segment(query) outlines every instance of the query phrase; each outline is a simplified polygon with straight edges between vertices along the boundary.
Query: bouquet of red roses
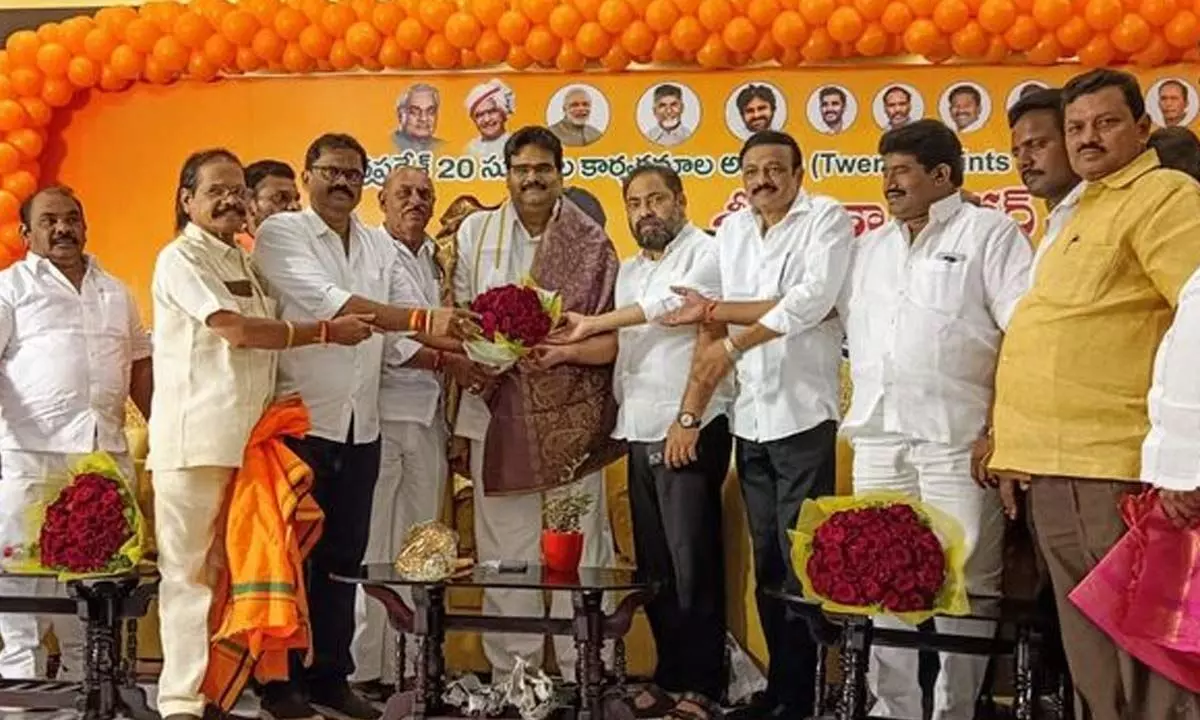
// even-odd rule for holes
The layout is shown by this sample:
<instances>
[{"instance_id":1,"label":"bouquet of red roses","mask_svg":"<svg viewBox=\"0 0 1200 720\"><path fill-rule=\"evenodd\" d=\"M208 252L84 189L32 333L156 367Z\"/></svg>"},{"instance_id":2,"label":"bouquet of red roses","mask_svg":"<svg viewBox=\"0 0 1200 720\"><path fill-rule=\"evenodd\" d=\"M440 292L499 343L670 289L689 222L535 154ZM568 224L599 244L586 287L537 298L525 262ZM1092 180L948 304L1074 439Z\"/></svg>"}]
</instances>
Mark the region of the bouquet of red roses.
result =
<instances>
[{"instance_id":1,"label":"bouquet of red roses","mask_svg":"<svg viewBox=\"0 0 1200 720\"><path fill-rule=\"evenodd\" d=\"M545 340L562 315L561 298L556 294L526 284L520 285L509 284L490 289L477 297L471 304L471 310L479 315L482 338L465 342L465 349L471 359L501 371L507 370L531 348Z\"/></svg>"},{"instance_id":2,"label":"bouquet of red roses","mask_svg":"<svg viewBox=\"0 0 1200 720\"><path fill-rule=\"evenodd\" d=\"M836 497L805 501L793 536L792 560L806 597L820 601L827 611L854 614L889 613L915 624L935 614L964 614L969 610L963 574L965 554L962 532L956 521L933 508L895 494L877 493L852 497Z\"/></svg>"},{"instance_id":3,"label":"bouquet of red roses","mask_svg":"<svg viewBox=\"0 0 1200 720\"><path fill-rule=\"evenodd\" d=\"M38 536L36 541L4 548L5 568L10 571L56 573L63 579L120 573L133 569L141 560L145 530L143 517L115 461L107 453L99 452L83 458L73 468L67 485L53 499L30 509L37 514Z\"/></svg>"}]
</instances>

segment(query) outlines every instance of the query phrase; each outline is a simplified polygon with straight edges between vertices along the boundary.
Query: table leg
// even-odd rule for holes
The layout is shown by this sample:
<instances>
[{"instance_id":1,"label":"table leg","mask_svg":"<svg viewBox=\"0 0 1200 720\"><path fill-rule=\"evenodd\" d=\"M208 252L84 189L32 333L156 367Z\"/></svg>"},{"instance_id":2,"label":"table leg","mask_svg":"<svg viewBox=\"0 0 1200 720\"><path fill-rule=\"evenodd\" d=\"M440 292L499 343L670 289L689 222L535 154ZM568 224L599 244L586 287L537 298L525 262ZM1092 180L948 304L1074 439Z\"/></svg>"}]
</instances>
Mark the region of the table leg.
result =
<instances>
[{"instance_id":1,"label":"table leg","mask_svg":"<svg viewBox=\"0 0 1200 720\"><path fill-rule=\"evenodd\" d=\"M137 684L137 632L138 618L126 618L125 623L125 644L123 681L118 688L119 699L125 715L134 720L159 720L160 715L150 707L146 691Z\"/></svg>"},{"instance_id":2,"label":"table leg","mask_svg":"<svg viewBox=\"0 0 1200 720\"><path fill-rule=\"evenodd\" d=\"M444 657L445 619L444 585L413 586L412 593L416 607L414 630L418 646L418 655L415 684L414 720L419 720L441 708L443 696L445 664Z\"/></svg>"},{"instance_id":3,"label":"table leg","mask_svg":"<svg viewBox=\"0 0 1200 720\"><path fill-rule=\"evenodd\" d=\"M603 666L601 656L604 639L604 615L602 605L602 592L597 590L573 591L574 616L576 648L579 654L582 673L577 679L580 687L580 708L577 720L603 720L602 694Z\"/></svg>"},{"instance_id":4,"label":"table leg","mask_svg":"<svg viewBox=\"0 0 1200 720\"><path fill-rule=\"evenodd\" d=\"M1014 720L1033 720L1035 713L1035 697L1032 665L1031 636L1031 630L1028 625L1022 624L1016 628L1017 636L1013 655L1014 669L1014 703L1013 712Z\"/></svg>"},{"instance_id":5,"label":"table leg","mask_svg":"<svg viewBox=\"0 0 1200 720\"><path fill-rule=\"evenodd\" d=\"M398 633L400 642L397 652L398 659L405 657L403 647L404 633L409 632L417 639L417 615L391 587L367 584L362 586L365 593L375 601L380 602L386 610L391 631ZM405 691L402 686L404 666L402 661L397 668L398 676L396 688L387 701L383 715L383 720L406 720L414 716L417 697L414 690ZM415 671L420 672L422 664L419 657L416 661Z\"/></svg>"},{"instance_id":6,"label":"table leg","mask_svg":"<svg viewBox=\"0 0 1200 720\"><path fill-rule=\"evenodd\" d=\"M119 701L118 689L122 684L119 674L121 664L119 638L121 600L127 593L125 588L112 581L104 581L88 585L82 582L68 583L69 592L79 601L79 615L85 626L85 677L82 695L83 705L82 710L85 720L109 720L115 717Z\"/></svg>"},{"instance_id":7,"label":"table leg","mask_svg":"<svg viewBox=\"0 0 1200 720\"><path fill-rule=\"evenodd\" d=\"M826 704L827 660L827 649L824 645L817 643L816 648L817 653L814 676L815 687L814 692L814 713L817 718L824 717L827 711Z\"/></svg>"},{"instance_id":8,"label":"table leg","mask_svg":"<svg viewBox=\"0 0 1200 720\"><path fill-rule=\"evenodd\" d=\"M840 663L842 674L842 683L839 703L835 717L839 720L864 720L866 716L866 676L869 665L873 625L872 619L865 617L854 617L842 619L842 635L840 649Z\"/></svg>"}]
</instances>

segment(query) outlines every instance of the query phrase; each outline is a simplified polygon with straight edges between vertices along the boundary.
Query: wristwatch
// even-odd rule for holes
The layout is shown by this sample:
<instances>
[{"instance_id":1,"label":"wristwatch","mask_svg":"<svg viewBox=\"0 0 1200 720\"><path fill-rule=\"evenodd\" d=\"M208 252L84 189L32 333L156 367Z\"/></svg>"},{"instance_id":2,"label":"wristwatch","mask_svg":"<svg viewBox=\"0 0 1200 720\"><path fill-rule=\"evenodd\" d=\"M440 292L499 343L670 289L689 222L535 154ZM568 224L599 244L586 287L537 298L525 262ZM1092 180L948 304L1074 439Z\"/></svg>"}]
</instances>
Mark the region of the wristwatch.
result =
<instances>
[{"instance_id":1,"label":"wristwatch","mask_svg":"<svg viewBox=\"0 0 1200 720\"><path fill-rule=\"evenodd\" d=\"M678 414L677 421L681 428L686 429L697 429L700 425L700 420L694 413L683 411Z\"/></svg>"},{"instance_id":2,"label":"wristwatch","mask_svg":"<svg viewBox=\"0 0 1200 720\"><path fill-rule=\"evenodd\" d=\"M737 348L732 339L726 336L722 341L723 348L731 361L735 362L741 358L743 351Z\"/></svg>"}]
</instances>

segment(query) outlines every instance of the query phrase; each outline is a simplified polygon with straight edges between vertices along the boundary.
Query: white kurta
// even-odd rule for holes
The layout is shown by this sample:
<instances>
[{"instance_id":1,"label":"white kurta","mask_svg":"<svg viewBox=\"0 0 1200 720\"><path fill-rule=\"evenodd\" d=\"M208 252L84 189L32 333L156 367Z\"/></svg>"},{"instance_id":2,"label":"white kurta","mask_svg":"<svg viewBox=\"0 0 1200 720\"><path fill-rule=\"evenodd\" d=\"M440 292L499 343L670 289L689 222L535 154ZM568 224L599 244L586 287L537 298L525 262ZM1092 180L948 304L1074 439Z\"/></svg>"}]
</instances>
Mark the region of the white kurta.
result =
<instances>
[{"instance_id":1,"label":"white kurta","mask_svg":"<svg viewBox=\"0 0 1200 720\"><path fill-rule=\"evenodd\" d=\"M455 434L471 439L471 471L474 489L476 549L480 562L509 560L540 564L543 494L491 497L484 495L483 470L484 439L490 413L481 399L464 393ZM530 237L510 203L505 203L499 210L474 213L463 222L458 231L458 258L454 280L456 303L468 303L487 289L520 281L530 272L540 238ZM584 538L583 566L609 567L615 558L606 502L603 470L588 475L566 489L572 492L584 491L595 498L588 513L580 520ZM485 654L496 672L504 673L512 669L515 656L521 656L535 666L541 666L544 641L540 636L512 634L486 634L483 641ZM488 590L484 594L483 613L516 616L540 616L545 612L542 593L529 591ZM568 682L574 679L576 654L572 638L554 637L554 645L558 668ZM550 614L555 617L570 617L572 613L570 595L554 592Z\"/></svg>"}]
</instances>

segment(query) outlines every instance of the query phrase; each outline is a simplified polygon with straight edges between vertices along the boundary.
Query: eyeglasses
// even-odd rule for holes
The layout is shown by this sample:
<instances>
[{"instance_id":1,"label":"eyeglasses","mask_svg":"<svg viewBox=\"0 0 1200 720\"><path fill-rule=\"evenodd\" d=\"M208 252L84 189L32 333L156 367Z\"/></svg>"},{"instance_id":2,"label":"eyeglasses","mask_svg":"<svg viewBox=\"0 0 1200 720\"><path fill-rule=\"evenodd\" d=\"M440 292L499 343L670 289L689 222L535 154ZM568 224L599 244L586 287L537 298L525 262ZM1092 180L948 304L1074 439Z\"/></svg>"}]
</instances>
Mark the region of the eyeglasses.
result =
<instances>
[{"instance_id":1,"label":"eyeglasses","mask_svg":"<svg viewBox=\"0 0 1200 720\"><path fill-rule=\"evenodd\" d=\"M244 201L249 199L252 195L251 191L244 186L226 186L214 185L204 189L203 194L208 198L215 200L223 198L235 199Z\"/></svg>"},{"instance_id":2,"label":"eyeglasses","mask_svg":"<svg viewBox=\"0 0 1200 720\"><path fill-rule=\"evenodd\" d=\"M309 169L315 172L324 181L330 183L336 182L339 179L343 179L348 183L352 185L360 185L364 182L365 175L363 171L358 169L351 169L328 166L314 166Z\"/></svg>"},{"instance_id":3,"label":"eyeglasses","mask_svg":"<svg viewBox=\"0 0 1200 720\"><path fill-rule=\"evenodd\" d=\"M557 173L558 169L555 165L547 163L541 163L533 165L513 165L509 167L509 172L515 176L522 177L533 175L544 177L551 176Z\"/></svg>"}]
</instances>

